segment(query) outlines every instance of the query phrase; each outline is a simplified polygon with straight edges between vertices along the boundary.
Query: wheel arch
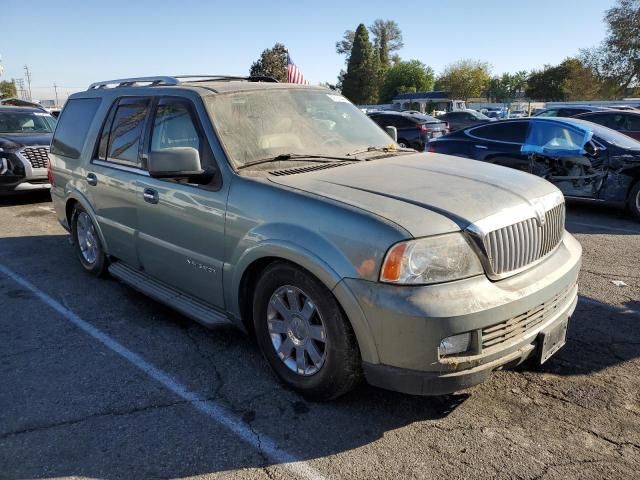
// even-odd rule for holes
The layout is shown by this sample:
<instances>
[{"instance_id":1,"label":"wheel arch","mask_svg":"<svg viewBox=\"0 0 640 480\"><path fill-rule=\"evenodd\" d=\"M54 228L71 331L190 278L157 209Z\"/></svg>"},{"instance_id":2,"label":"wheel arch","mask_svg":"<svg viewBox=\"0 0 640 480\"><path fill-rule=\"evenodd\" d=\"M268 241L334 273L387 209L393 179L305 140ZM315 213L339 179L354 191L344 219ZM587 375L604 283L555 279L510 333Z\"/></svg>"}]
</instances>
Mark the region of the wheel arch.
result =
<instances>
[{"instance_id":1,"label":"wheel arch","mask_svg":"<svg viewBox=\"0 0 640 480\"><path fill-rule=\"evenodd\" d=\"M72 215L76 205L80 205L88 214L93 222L103 247L104 251L108 254L109 251L107 242L104 236L97 218L97 214L86 197L76 190L74 189L68 192L65 201L65 214L68 225L72 235L72 239L74 242L73 236Z\"/></svg>"}]
</instances>

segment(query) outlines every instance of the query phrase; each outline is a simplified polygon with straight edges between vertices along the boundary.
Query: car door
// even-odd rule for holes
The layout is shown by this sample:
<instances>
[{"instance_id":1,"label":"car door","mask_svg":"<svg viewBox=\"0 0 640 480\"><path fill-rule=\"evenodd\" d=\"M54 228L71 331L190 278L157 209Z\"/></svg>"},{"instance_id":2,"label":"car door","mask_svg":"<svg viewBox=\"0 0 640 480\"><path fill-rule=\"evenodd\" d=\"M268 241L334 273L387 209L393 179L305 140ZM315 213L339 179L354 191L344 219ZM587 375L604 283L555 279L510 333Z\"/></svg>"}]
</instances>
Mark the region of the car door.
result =
<instances>
[{"instance_id":1,"label":"car door","mask_svg":"<svg viewBox=\"0 0 640 480\"><path fill-rule=\"evenodd\" d=\"M137 247L141 265L145 272L168 285L220 308L224 307L222 283L224 252L225 219L227 187L223 185L201 119L207 118L201 104L186 98L169 96L157 98L152 108L151 117L144 143L145 156L151 151L175 147L192 147L198 150L203 168L213 173L212 181L206 185L198 185L175 180L143 177L138 194L139 234L137 240Z\"/></svg>"},{"instance_id":2,"label":"car door","mask_svg":"<svg viewBox=\"0 0 640 480\"><path fill-rule=\"evenodd\" d=\"M450 126L450 131L455 131L464 128L464 123L463 118L464 112L450 112L439 118L448 122Z\"/></svg>"},{"instance_id":3,"label":"car door","mask_svg":"<svg viewBox=\"0 0 640 480\"><path fill-rule=\"evenodd\" d=\"M521 149L527 135L528 127L528 121L509 121L484 124L467 130L467 134L472 140L473 146L472 150L474 158L496 164L528 172L530 171L530 163L527 154L522 153Z\"/></svg>"},{"instance_id":4,"label":"car door","mask_svg":"<svg viewBox=\"0 0 640 480\"><path fill-rule=\"evenodd\" d=\"M151 99L147 97L123 97L115 101L106 118L100 134L98 147L86 173L87 191L97 214L97 220L105 238L110 255L134 267L139 267L138 257L136 249L136 239L138 226L137 205L137 195L139 191L140 181L146 174L141 165L140 152L142 137Z\"/></svg>"}]
</instances>

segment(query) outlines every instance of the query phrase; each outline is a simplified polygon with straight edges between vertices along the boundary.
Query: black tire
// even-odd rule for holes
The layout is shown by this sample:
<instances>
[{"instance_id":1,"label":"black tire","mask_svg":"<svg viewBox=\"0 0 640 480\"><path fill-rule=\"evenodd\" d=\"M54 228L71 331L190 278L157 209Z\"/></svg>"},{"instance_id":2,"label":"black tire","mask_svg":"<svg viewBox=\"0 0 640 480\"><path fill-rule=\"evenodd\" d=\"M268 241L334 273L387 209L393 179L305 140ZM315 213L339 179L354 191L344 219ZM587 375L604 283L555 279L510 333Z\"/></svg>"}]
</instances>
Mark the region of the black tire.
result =
<instances>
[{"instance_id":1,"label":"black tire","mask_svg":"<svg viewBox=\"0 0 640 480\"><path fill-rule=\"evenodd\" d=\"M403 139L398 139L397 144L402 148L411 148L410 144L407 140Z\"/></svg>"},{"instance_id":2,"label":"black tire","mask_svg":"<svg viewBox=\"0 0 640 480\"><path fill-rule=\"evenodd\" d=\"M627 204L628 209L631 214L636 220L640 221L640 181L637 181L630 191L628 199Z\"/></svg>"},{"instance_id":3,"label":"black tire","mask_svg":"<svg viewBox=\"0 0 640 480\"><path fill-rule=\"evenodd\" d=\"M96 229L95 225L86 211L81 205L76 204L71 215L71 228L74 248L82 266L88 272L98 277L106 275L108 262L102 245ZM78 219L82 214L87 215L88 221L92 223L93 228L96 233L94 236L97 253L93 262L87 260L83 254L82 251L79 240L78 231Z\"/></svg>"},{"instance_id":4,"label":"black tire","mask_svg":"<svg viewBox=\"0 0 640 480\"><path fill-rule=\"evenodd\" d=\"M323 401L334 399L348 392L357 385L362 377L360 355L352 328L331 292L317 279L306 271L292 264L284 262L278 262L268 266L258 281L255 289L253 305L253 318L257 342L263 355L274 372L285 385L314 400ZM324 363L314 374L302 375L290 369L278 355L269 331L268 313L270 300L276 291L285 286L293 286L303 292L315 305L316 310L321 317L327 341L324 345Z\"/></svg>"}]
</instances>

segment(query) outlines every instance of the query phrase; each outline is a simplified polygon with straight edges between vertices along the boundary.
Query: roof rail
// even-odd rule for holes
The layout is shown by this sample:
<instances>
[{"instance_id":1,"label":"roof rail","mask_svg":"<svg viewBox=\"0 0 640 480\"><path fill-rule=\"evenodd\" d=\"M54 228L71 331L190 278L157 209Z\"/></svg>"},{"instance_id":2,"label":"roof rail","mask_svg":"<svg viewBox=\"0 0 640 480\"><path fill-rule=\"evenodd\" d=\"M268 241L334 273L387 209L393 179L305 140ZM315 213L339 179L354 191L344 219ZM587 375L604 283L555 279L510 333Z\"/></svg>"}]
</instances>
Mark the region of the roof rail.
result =
<instances>
[{"instance_id":1,"label":"roof rail","mask_svg":"<svg viewBox=\"0 0 640 480\"><path fill-rule=\"evenodd\" d=\"M278 82L274 78L266 76L248 76L208 75L177 75L175 76L162 76L136 77L110 80L92 83L88 88L88 90L102 89L112 87L110 88L141 86L137 84L146 84L143 86L164 86L177 85L184 82L226 81L241 80L252 82Z\"/></svg>"}]
</instances>

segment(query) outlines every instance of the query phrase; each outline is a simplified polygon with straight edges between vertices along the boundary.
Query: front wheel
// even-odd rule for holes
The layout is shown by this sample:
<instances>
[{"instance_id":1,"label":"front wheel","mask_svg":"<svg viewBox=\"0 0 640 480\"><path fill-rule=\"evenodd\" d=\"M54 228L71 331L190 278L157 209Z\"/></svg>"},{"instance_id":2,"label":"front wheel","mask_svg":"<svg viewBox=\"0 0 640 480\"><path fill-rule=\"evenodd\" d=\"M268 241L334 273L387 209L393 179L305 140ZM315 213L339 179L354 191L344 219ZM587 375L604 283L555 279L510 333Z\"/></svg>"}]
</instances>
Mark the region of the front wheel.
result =
<instances>
[{"instance_id":1,"label":"front wheel","mask_svg":"<svg viewBox=\"0 0 640 480\"><path fill-rule=\"evenodd\" d=\"M631 190L628 199L628 208L631 214L636 220L640 221L640 181L639 179Z\"/></svg>"},{"instance_id":2,"label":"front wheel","mask_svg":"<svg viewBox=\"0 0 640 480\"><path fill-rule=\"evenodd\" d=\"M360 357L353 331L331 292L313 276L297 266L286 263L275 263L268 267L257 283L254 297L253 316L257 341L264 356L276 375L288 386L311 398L318 400L331 400L351 390L360 381Z\"/></svg>"}]
</instances>

